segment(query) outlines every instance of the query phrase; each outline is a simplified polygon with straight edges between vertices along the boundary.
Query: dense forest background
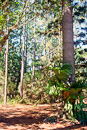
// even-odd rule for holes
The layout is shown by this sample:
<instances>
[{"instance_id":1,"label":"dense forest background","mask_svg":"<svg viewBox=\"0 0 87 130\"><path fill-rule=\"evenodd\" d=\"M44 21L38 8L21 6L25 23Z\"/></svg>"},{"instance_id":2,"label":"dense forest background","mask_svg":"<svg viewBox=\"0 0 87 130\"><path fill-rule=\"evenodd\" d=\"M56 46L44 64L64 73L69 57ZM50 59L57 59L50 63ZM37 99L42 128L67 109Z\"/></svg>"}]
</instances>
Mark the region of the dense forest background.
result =
<instances>
[{"instance_id":1,"label":"dense forest background","mask_svg":"<svg viewBox=\"0 0 87 130\"><path fill-rule=\"evenodd\" d=\"M64 54L63 50L65 49L68 53L69 48L65 47L63 49L63 27L67 25L63 25L63 4L64 0L63 1L59 0L6 0L0 0L0 103L4 103L9 102L13 103L22 102L31 103L29 102L36 103L51 103L56 101L60 95L60 91L58 87L56 88L55 86L49 87L49 80L53 75L53 71L48 69L51 67L62 66L64 62L63 63ZM78 83L79 80L83 82L87 82L87 28L86 24L87 24L86 20L87 12L86 7L87 9L87 4L86 0L74 0L66 6L72 6L73 26L73 43L74 47L75 69L75 79ZM84 93L86 93L86 89ZM68 56L69 58L69 53Z\"/></svg>"}]
</instances>

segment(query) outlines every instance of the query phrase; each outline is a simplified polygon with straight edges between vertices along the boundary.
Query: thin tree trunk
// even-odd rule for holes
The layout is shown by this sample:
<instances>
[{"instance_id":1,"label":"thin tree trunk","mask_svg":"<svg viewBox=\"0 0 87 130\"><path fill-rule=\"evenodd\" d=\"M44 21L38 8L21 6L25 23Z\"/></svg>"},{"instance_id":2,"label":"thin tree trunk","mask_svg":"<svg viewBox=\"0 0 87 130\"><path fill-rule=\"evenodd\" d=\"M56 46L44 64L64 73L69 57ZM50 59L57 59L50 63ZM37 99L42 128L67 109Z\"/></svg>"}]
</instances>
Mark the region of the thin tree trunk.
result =
<instances>
[{"instance_id":1,"label":"thin tree trunk","mask_svg":"<svg viewBox=\"0 0 87 130\"><path fill-rule=\"evenodd\" d=\"M44 55L46 61L46 36L45 34L44 41Z\"/></svg>"},{"instance_id":2,"label":"thin tree trunk","mask_svg":"<svg viewBox=\"0 0 87 130\"><path fill-rule=\"evenodd\" d=\"M53 42L52 44L53 40L53 37L51 35L51 42L50 53L51 51L50 55L50 59L52 59L53 53Z\"/></svg>"},{"instance_id":3,"label":"thin tree trunk","mask_svg":"<svg viewBox=\"0 0 87 130\"><path fill-rule=\"evenodd\" d=\"M20 40L19 53L21 58L22 49L21 44L22 39L21 41L21 28L20 30ZM17 81L17 88L20 82L20 79L21 73L19 68L19 79ZM21 61L18 63L21 64Z\"/></svg>"},{"instance_id":4,"label":"thin tree trunk","mask_svg":"<svg viewBox=\"0 0 87 130\"><path fill-rule=\"evenodd\" d=\"M52 44L53 40L53 37L51 35L51 44L50 53L51 51L50 56L50 60L52 60L53 52L53 42ZM52 77L52 70L50 70L50 77Z\"/></svg>"},{"instance_id":5,"label":"thin tree trunk","mask_svg":"<svg viewBox=\"0 0 87 130\"><path fill-rule=\"evenodd\" d=\"M25 54L26 52L25 56L26 54L25 63L25 74L27 71L27 45L28 37L28 33L27 31L26 40L26 47ZM27 27L28 29L28 26Z\"/></svg>"},{"instance_id":6,"label":"thin tree trunk","mask_svg":"<svg viewBox=\"0 0 87 130\"><path fill-rule=\"evenodd\" d=\"M35 34L36 28L36 19L34 19L34 50L33 59L34 61L33 62L32 75L32 81L34 81L35 77L35 65L36 53L36 38Z\"/></svg>"},{"instance_id":7,"label":"thin tree trunk","mask_svg":"<svg viewBox=\"0 0 87 130\"><path fill-rule=\"evenodd\" d=\"M45 28L44 33L45 33L44 38L44 58L46 62L46 27ZM46 26L47 16L45 18L45 25Z\"/></svg>"},{"instance_id":8,"label":"thin tree trunk","mask_svg":"<svg viewBox=\"0 0 87 130\"><path fill-rule=\"evenodd\" d=\"M73 68L73 71L72 76L70 80L71 82L75 81L75 69L74 54L74 50L73 35L73 21L72 14L72 10L70 4L71 6L71 1L70 0L66 1L67 0L62 0L62 6L63 10L62 15L62 21L63 35L63 62L66 63L67 63L67 62L71 64Z\"/></svg>"},{"instance_id":9,"label":"thin tree trunk","mask_svg":"<svg viewBox=\"0 0 87 130\"><path fill-rule=\"evenodd\" d=\"M58 51L59 61L61 58L61 31L59 23L58 26L58 33L59 31L58 38Z\"/></svg>"},{"instance_id":10,"label":"thin tree trunk","mask_svg":"<svg viewBox=\"0 0 87 130\"><path fill-rule=\"evenodd\" d=\"M50 49L48 47L48 62L50 62Z\"/></svg>"},{"instance_id":11,"label":"thin tree trunk","mask_svg":"<svg viewBox=\"0 0 87 130\"><path fill-rule=\"evenodd\" d=\"M20 57L21 55L21 48L22 50L21 43L21 28L20 30L20 51L19 49L20 53Z\"/></svg>"},{"instance_id":12,"label":"thin tree trunk","mask_svg":"<svg viewBox=\"0 0 87 130\"><path fill-rule=\"evenodd\" d=\"M7 98L7 90L8 76L8 52L9 40L7 38L6 45L6 49L5 62L5 84L4 97L4 103L6 106ZM7 24L7 35L8 33L8 27L9 21L9 17L8 15Z\"/></svg>"},{"instance_id":13,"label":"thin tree trunk","mask_svg":"<svg viewBox=\"0 0 87 130\"><path fill-rule=\"evenodd\" d=\"M22 58L21 71L21 76L20 83L21 81L20 88L20 96L22 100L23 98L23 81L24 69L24 61L25 55L24 57L25 44L25 25L23 25L23 40L22 53ZM24 16L24 20L25 22L25 18ZM25 16L25 13L24 14Z\"/></svg>"}]
</instances>

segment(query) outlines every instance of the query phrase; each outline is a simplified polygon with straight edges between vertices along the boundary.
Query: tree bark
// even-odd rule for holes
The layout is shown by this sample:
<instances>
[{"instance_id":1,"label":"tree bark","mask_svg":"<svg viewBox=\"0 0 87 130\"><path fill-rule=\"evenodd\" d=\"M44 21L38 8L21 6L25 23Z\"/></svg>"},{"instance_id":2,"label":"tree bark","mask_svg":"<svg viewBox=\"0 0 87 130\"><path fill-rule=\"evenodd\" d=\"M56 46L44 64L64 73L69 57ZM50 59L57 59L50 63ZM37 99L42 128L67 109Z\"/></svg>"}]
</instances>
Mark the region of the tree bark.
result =
<instances>
[{"instance_id":1,"label":"tree bark","mask_svg":"<svg viewBox=\"0 0 87 130\"><path fill-rule=\"evenodd\" d=\"M5 84L4 97L4 105L6 105L7 101L7 90L8 76L8 50L9 40L7 38L6 45L6 49L5 62ZM7 24L7 35L8 33L8 27L9 21L9 17L8 15Z\"/></svg>"},{"instance_id":2,"label":"tree bark","mask_svg":"<svg viewBox=\"0 0 87 130\"><path fill-rule=\"evenodd\" d=\"M51 35L51 42L50 53L51 51L50 56L50 60L52 60L53 54L53 42L52 44L53 40L53 37ZM50 77L52 77L52 70L50 70Z\"/></svg>"},{"instance_id":3,"label":"tree bark","mask_svg":"<svg viewBox=\"0 0 87 130\"><path fill-rule=\"evenodd\" d=\"M67 62L71 64L73 68L73 72L71 77L70 80L71 82L75 81L75 69L74 54L74 50L73 35L73 24L72 11L71 4L71 0L67 0L66 2L66 0L62 0L62 10L63 8L62 13L62 22L63 36L63 63L67 63Z\"/></svg>"},{"instance_id":4,"label":"tree bark","mask_svg":"<svg viewBox=\"0 0 87 130\"><path fill-rule=\"evenodd\" d=\"M47 16L45 16L45 25L44 34L45 32L44 39L44 58L46 62L46 28Z\"/></svg>"},{"instance_id":5,"label":"tree bark","mask_svg":"<svg viewBox=\"0 0 87 130\"><path fill-rule=\"evenodd\" d=\"M35 65L36 53L36 38L35 34L36 28L36 19L34 19L34 48L33 61L32 74L32 81L34 81L35 77Z\"/></svg>"},{"instance_id":6,"label":"tree bark","mask_svg":"<svg viewBox=\"0 0 87 130\"><path fill-rule=\"evenodd\" d=\"M58 33L59 31L58 38L58 52L59 60L61 60L61 33L60 22L59 24L60 20L58 23Z\"/></svg>"},{"instance_id":7,"label":"tree bark","mask_svg":"<svg viewBox=\"0 0 87 130\"><path fill-rule=\"evenodd\" d=\"M25 45L25 25L23 25L23 40L22 53L22 57L21 70L21 75L20 84L21 82L20 87L20 96L22 100L23 98L23 81L24 69L24 63L25 55L24 57ZM25 22L25 18L24 16L24 20ZM25 16L25 11L24 14Z\"/></svg>"},{"instance_id":8,"label":"tree bark","mask_svg":"<svg viewBox=\"0 0 87 130\"><path fill-rule=\"evenodd\" d=\"M27 59L28 49L27 51L28 47L27 45L28 41L28 33L27 31L26 38L26 43L25 56L26 56L25 59L25 74L27 71ZM26 27L28 28L28 24Z\"/></svg>"}]
</instances>

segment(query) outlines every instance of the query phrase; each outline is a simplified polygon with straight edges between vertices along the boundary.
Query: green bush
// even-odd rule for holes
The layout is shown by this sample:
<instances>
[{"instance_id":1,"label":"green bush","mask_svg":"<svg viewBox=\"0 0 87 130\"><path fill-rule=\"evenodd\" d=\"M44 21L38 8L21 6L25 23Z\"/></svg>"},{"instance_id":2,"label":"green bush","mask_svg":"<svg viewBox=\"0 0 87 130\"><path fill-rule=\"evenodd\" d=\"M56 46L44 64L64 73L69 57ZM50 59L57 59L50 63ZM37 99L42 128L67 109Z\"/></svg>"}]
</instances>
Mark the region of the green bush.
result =
<instances>
[{"instance_id":1,"label":"green bush","mask_svg":"<svg viewBox=\"0 0 87 130\"><path fill-rule=\"evenodd\" d=\"M24 77L23 83L23 87L24 93L23 93L25 100L26 98L29 102L36 103L47 103L52 102L52 99L54 101L53 97L47 94L48 82L47 76L45 79L43 75L44 74L38 73L34 81L32 82L31 78L30 80L30 75L28 74L27 73Z\"/></svg>"},{"instance_id":2,"label":"green bush","mask_svg":"<svg viewBox=\"0 0 87 130\"><path fill-rule=\"evenodd\" d=\"M7 103L10 104L10 105L19 103L20 101L21 100L19 95L16 95L18 96L14 96L16 97L11 99L8 95L7 98Z\"/></svg>"}]
</instances>

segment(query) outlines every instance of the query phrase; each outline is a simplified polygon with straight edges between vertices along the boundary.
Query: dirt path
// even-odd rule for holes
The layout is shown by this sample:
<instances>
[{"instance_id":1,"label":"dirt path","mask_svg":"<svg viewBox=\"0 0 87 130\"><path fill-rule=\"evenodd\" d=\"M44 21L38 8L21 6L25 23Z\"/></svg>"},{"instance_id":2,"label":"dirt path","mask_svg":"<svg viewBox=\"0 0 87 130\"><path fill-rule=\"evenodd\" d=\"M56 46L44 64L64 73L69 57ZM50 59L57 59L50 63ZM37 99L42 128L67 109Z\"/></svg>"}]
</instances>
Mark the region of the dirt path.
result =
<instances>
[{"instance_id":1,"label":"dirt path","mask_svg":"<svg viewBox=\"0 0 87 130\"><path fill-rule=\"evenodd\" d=\"M23 105L7 106L0 106L0 130L87 130L87 126L83 126L79 124L72 125L71 122L62 122L54 124L52 123L47 123L43 122L44 119L55 114L56 112L55 108L54 108L49 105L46 104L42 105L38 105L35 107L34 107L31 105Z\"/></svg>"}]
</instances>

